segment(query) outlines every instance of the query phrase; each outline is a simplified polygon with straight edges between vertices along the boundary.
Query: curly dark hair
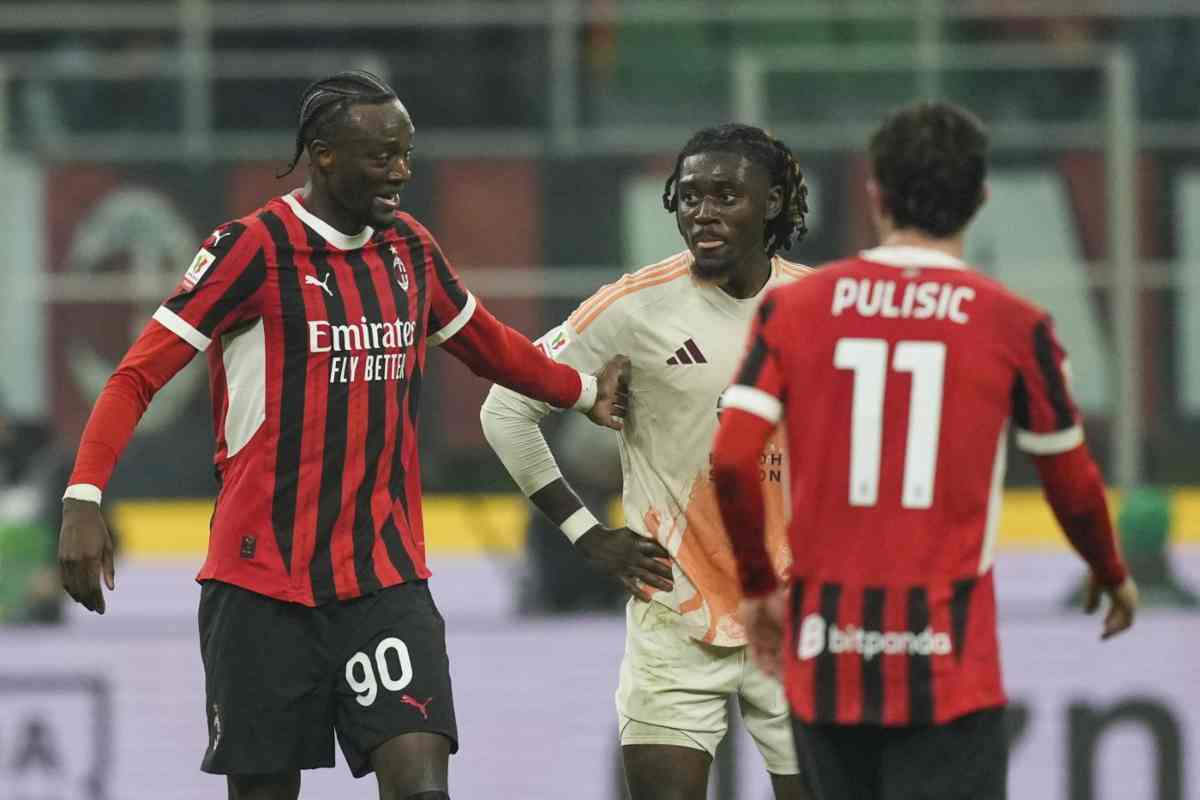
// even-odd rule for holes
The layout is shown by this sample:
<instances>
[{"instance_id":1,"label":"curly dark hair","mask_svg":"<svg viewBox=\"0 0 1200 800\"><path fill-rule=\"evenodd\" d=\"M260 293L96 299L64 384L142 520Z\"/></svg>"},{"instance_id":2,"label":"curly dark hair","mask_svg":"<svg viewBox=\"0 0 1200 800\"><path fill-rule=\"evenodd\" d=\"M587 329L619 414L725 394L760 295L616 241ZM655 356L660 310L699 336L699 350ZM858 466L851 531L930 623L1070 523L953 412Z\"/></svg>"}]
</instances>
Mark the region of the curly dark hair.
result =
<instances>
[{"instance_id":1,"label":"curly dark hair","mask_svg":"<svg viewBox=\"0 0 1200 800\"><path fill-rule=\"evenodd\" d=\"M300 102L294 154L287 167L276 176L284 177L295 169L307 145L316 138L329 138L332 130L344 120L345 111L357 103L377 103L398 99L393 89L379 77L364 70L348 70L331 75L311 83L303 92Z\"/></svg>"},{"instance_id":2,"label":"curly dark hair","mask_svg":"<svg viewBox=\"0 0 1200 800\"><path fill-rule=\"evenodd\" d=\"M739 154L760 165L767 171L771 185L779 185L782 189L782 210L775 218L766 221L764 233L765 248L768 255L773 255L780 249L789 249L791 245L802 240L807 231L806 218L808 211L807 195L808 191L803 174L796 159L787 145L757 127L738 124L726 124L701 129L690 138L678 155L673 173L666 181L662 198L664 209L674 214L678 205L677 183L683 161L689 156L709 152L727 152Z\"/></svg>"},{"instance_id":3,"label":"curly dark hair","mask_svg":"<svg viewBox=\"0 0 1200 800\"><path fill-rule=\"evenodd\" d=\"M871 139L869 146L873 175L881 190L883 207L899 228L914 228L939 239L951 236L963 229L982 204L987 167L988 137L983 125L974 115L952 104L941 102L921 102L891 113Z\"/></svg>"}]
</instances>

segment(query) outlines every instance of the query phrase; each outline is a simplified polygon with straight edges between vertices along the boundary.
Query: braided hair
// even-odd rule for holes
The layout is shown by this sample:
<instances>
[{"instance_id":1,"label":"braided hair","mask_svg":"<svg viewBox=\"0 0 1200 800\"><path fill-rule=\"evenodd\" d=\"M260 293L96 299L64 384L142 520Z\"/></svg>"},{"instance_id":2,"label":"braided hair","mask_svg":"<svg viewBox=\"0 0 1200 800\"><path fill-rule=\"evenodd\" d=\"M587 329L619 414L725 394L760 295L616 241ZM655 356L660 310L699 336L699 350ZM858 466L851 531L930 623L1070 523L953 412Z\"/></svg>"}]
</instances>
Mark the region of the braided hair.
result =
<instances>
[{"instance_id":1,"label":"braided hair","mask_svg":"<svg viewBox=\"0 0 1200 800\"><path fill-rule=\"evenodd\" d=\"M764 235L766 253L772 257L779 249L789 249L791 245L802 240L807 231L805 218L808 211L807 195L808 191L803 174L794 156L786 144L757 127L738 124L726 124L702 129L694 134L679 153L673 173L666 181L662 198L664 209L674 214L678 205L677 185L683 161L690 156L707 152L727 152L739 154L760 165L767 171L770 184L782 187L782 209L776 217L766 221Z\"/></svg>"},{"instance_id":2,"label":"braided hair","mask_svg":"<svg viewBox=\"0 0 1200 800\"><path fill-rule=\"evenodd\" d=\"M365 70L350 70L340 72L311 83L303 92L300 103L294 154L287 166L277 177L284 177L295 169L307 145L317 138L327 138L332 124L341 121L346 111L354 104L384 102L398 98L393 89L379 77Z\"/></svg>"}]
</instances>

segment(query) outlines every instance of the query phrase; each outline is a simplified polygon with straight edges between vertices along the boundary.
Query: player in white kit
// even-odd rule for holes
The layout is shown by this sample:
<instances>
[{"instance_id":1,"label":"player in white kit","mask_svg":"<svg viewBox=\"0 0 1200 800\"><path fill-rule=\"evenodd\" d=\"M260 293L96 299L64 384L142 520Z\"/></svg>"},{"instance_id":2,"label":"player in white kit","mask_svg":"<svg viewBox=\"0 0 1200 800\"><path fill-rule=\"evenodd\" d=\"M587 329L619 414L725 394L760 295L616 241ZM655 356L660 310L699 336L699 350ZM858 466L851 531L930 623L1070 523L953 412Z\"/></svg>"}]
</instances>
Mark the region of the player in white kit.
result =
<instances>
[{"instance_id":1,"label":"player in white kit","mask_svg":"<svg viewBox=\"0 0 1200 800\"><path fill-rule=\"evenodd\" d=\"M779 800L808 798L795 758L787 704L779 684L752 665L735 613L741 598L731 546L720 520L710 476L710 452L717 424L720 397L733 379L755 311L769 289L803 277L809 270L775 255L804 235L808 188L790 149L760 129L736 124L698 131L681 151L662 198L689 249L605 286L538 342L552 358L591 372L617 352L631 358L631 407L619 440L626 528L607 529L598 522L562 477L538 424L554 408L494 385L480 413L485 435L525 495L562 530L591 564L621 580L634 594L627 607L627 642L616 698L626 778L632 800L704 800L712 757L727 728L728 697L738 696L744 723L761 750ZM786 459L779 440L763 457L762 476L772 515L769 525L775 566L781 571L789 564L785 528Z\"/></svg>"}]
</instances>

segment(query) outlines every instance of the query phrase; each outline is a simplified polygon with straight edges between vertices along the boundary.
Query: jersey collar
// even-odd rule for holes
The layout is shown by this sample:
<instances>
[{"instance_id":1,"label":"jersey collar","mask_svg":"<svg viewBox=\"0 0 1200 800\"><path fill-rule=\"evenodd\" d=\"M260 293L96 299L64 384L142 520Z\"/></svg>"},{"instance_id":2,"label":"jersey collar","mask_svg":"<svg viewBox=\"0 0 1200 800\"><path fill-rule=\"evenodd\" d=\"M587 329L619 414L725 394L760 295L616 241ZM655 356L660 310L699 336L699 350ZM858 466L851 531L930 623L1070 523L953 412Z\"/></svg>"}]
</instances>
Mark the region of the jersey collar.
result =
<instances>
[{"instance_id":1,"label":"jersey collar","mask_svg":"<svg viewBox=\"0 0 1200 800\"><path fill-rule=\"evenodd\" d=\"M968 269L966 263L943 252L926 248L910 246L882 246L860 252L861 259L888 266L903 268L935 268Z\"/></svg>"},{"instance_id":2,"label":"jersey collar","mask_svg":"<svg viewBox=\"0 0 1200 800\"><path fill-rule=\"evenodd\" d=\"M692 276L693 283L702 289L703 296L715 307L725 313L737 318L745 318L756 310L768 291L784 282L779 264L780 256L772 256L771 261L771 272L766 282L755 295L748 298L734 298L714 283L699 280Z\"/></svg>"},{"instance_id":3,"label":"jersey collar","mask_svg":"<svg viewBox=\"0 0 1200 800\"><path fill-rule=\"evenodd\" d=\"M373 229L369 226L364 227L359 233L351 236L342 233L307 210L294 193L284 194L283 199L301 221L317 233L331 245L337 249L345 251L358 249L364 246L370 239L374 233Z\"/></svg>"}]
</instances>

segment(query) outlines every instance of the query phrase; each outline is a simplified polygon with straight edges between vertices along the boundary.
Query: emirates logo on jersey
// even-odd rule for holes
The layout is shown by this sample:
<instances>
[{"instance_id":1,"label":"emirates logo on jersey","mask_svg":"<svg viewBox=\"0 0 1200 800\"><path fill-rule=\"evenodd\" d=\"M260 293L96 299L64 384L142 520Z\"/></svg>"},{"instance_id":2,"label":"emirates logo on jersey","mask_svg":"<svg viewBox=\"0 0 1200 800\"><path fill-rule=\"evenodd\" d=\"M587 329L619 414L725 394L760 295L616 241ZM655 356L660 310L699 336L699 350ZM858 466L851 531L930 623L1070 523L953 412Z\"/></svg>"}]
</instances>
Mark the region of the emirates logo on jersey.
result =
<instances>
[{"instance_id":1,"label":"emirates logo on jersey","mask_svg":"<svg viewBox=\"0 0 1200 800\"><path fill-rule=\"evenodd\" d=\"M406 292L410 286L409 277L405 265L395 245L391 245L390 250L393 256L392 266L398 285Z\"/></svg>"},{"instance_id":2,"label":"emirates logo on jersey","mask_svg":"<svg viewBox=\"0 0 1200 800\"><path fill-rule=\"evenodd\" d=\"M391 381L404 379L408 349L416 345L416 326L414 322L397 319L390 322L371 322L363 315L358 323L337 324L324 320L308 320L309 352L315 354L330 354L330 383L352 383L360 381Z\"/></svg>"}]
</instances>

